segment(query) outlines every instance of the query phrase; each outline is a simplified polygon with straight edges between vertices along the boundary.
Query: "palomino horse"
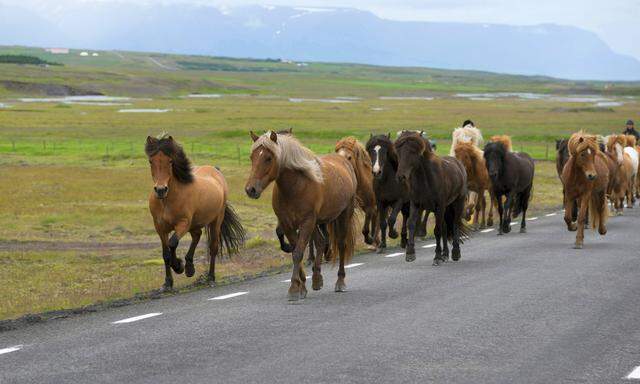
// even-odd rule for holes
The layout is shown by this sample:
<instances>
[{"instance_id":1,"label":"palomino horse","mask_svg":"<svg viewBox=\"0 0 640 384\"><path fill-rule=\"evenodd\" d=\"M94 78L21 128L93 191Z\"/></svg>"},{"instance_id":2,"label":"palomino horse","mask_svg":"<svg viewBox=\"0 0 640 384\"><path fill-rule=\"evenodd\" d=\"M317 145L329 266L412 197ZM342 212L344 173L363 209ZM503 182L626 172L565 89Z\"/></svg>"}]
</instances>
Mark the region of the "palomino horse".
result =
<instances>
[{"instance_id":1,"label":"palomino horse","mask_svg":"<svg viewBox=\"0 0 640 384\"><path fill-rule=\"evenodd\" d=\"M474 206L468 203L465 210L466 220L470 219L471 212L475 210L474 218L473 222L474 226L480 225L480 228L485 228L486 202L485 195L485 191L489 191L490 197L489 219L488 220L491 226L493 222L493 217L494 199L492 193L491 184L486 167L482 151L470 142L458 142L454 149L455 157L464 165L467 175L468 190L473 192L478 196ZM481 216L479 221L479 215Z\"/></svg>"},{"instance_id":2,"label":"palomino horse","mask_svg":"<svg viewBox=\"0 0 640 384\"><path fill-rule=\"evenodd\" d=\"M452 246L451 258L455 261L459 260L461 256L460 248L461 238L468 235L463 219L463 214L467 192L467 179L464 167L457 159L447 156L441 158L437 156L419 134L412 132L404 132L394 144L398 157L398 181L408 186L410 199L410 214L408 226L409 234L406 250L406 261L415 261L415 229L422 209L435 214L435 227L436 247L433 265L438 265L449 258L448 240L452 240Z\"/></svg>"},{"instance_id":3,"label":"palomino horse","mask_svg":"<svg viewBox=\"0 0 640 384\"><path fill-rule=\"evenodd\" d=\"M166 273L164 289L169 290L173 287L172 269L179 274L183 272L190 278L195 272L193 257L204 226L208 239L208 249L210 256L210 266L207 278L211 283L215 283L215 259L219 251L224 247L229 253L237 251L244 241L245 233L235 212L227 201L228 189L226 182L220 171L210 166L192 167L182 148L171 136L163 135L159 138L147 137L145 151L149 159L152 177L155 184L154 189L149 198L149 207L154 223L155 228L161 240ZM188 232L192 235L192 242L185 257L186 265L175 254L180 239ZM173 236L168 237L173 230Z\"/></svg>"},{"instance_id":4,"label":"palomino horse","mask_svg":"<svg viewBox=\"0 0 640 384\"><path fill-rule=\"evenodd\" d=\"M531 194L535 167L532 159L527 153L516 153L509 151L502 140L489 142L484 149L485 163L491 180L494 197L496 197L500 222L498 234L509 233L511 218L516 217L522 212L522 218L520 232L526 233L526 212ZM502 197L507 196L503 207Z\"/></svg>"},{"instance_id":5,"label":"palomino horse","mask_svg":"<svg viewBox=\"0 0 640 384\"><path fill-rule=\"evenodd\" d=\"M568 149L570 153L570 157L563 169L562 178L564 195L565 215L564 219L569 231L577 231L575 243L575 249L583 248L584 236L584 230L587 213L591 216L591 224L594 230L597 226L599 234L605 235L607 231L606 226L608 215L608 205L606 199L606 194L609 182L609 171L606 157L600 150L595 136L580 132L572 135L568 143ZM577 200L580 206L576 225L572 217L572 207Z\"/></svg>"},{"instance_id":6,"label":"palomino horse","mask_svg":"<svg viewBox=\"0 0 640 384\"><path fill-rule=\"evenodd\" d=\"M305 286L306 276L302 263L304 251L314 232L319 224L327 224L333 257L339 254L340 262L335 291L342 292L346 290L344 265L346 260L353 255L355 240L355 213L357 180L352 166L345 158L337 154L329 154L319 158L302 145L292 135L280 135L271 131L259 136L251 132L253 143L251 152L252 170L246 184L245 191L249 197L257 199L270 184L275 181L272 197L272 206L282 230L294 249L292 253L293 267L291 282L288 295L290 302L306 297L307 290ZM317 291L322 288L323 282L320 268L322 259L316 256L313 267L312 288Z\"/></svg>"},{"instance_id":7,"label":"palomino horse","mask_svg":"<svg viewBox=\"0 0 640 384\"><path fill-rule=\"evenodd\" d=\"M398 214L402 211L403 219L401 234L401 247L405 248L407 240L407 223L410 212L408 190L397 181L396 174L398 163L397 155L389 134L387 135L381 135L371 136L366 145L367 152L368 152L372 162L372 170L374 177L373 185L377 203L377 209L379 221L381 239L378 248L378 253L383 253L386 248L387 227L390 238L394 239L398 237L398 233L395 229L395 225ZM390 207L392 212L387 214Z\"/></svg>"},{"instance_id":8,"label":"palomino horse","mask_svg":"<svg viewBox=\"0 0 640 384\"><path fill-rule=\"evenodd\" d=\"M468 120L464 122L467 123L461 127L454 129L452 136L452 142L449 155L453 157L455 156L455 149L458 143L463 142L467 143L471 143L477 147L481 145L483 141L482 135L479 129L474 126L473 123Z\"/></svg>"},{"instance_id":9,"label":"palomino horse","mask_svg":"<svg viewBox=\"0 0 640 384\"><path fill-rule=\"evenodd\" d=\"M379 245L379 239L378 230L379 226L377 218L377 207L375 194L373 186L373 176L371 158L362 144L353 137L346 137L337 142L335 148L335 152L344 157L351 163L354 169L357 180L357 194L359 206L365 214L365 218L362 233L366 244L372 244Z\"/></svg>"},{"instance_id":10,"label":"palomino horse","mask_svg":"<svg viewBox=\"0 0 640 384\"><path fill-rule=\"evenodd\" d=\"M616 166L615 170L611 176L612 180L612 187L610 193L610 198L613 202L614 207L617 215L622 215L624 207L624 201L626 197L630 206L632 202L630 189L630 185L633 172L633 166L631 157L624 150L626 143L626 136L622 134L619 135L611 135L606 138L606 145L607 153L611 159L615 162Z\"/></svg>"}]
</instances>

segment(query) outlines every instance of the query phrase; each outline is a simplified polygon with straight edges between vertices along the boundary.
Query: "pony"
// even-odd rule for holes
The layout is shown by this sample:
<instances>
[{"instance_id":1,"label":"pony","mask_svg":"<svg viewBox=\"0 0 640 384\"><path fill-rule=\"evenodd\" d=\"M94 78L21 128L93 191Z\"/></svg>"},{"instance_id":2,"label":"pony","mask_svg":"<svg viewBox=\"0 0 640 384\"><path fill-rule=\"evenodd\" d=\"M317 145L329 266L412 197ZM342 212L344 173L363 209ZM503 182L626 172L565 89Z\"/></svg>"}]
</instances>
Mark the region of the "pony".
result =
<instances>
[{"instance_id":1,"label":"pony","mask_svg":"<svg viewBox=\"0 0 640 384\"><path fill-rule=\"evenodd\" d=\"M605 235L607 231L606 224L608 216L608 205L606 199L606 194L609 183L609 169L606 156L600 151L596 137L580 132L572 135L568 141L567 146L570 156L563 169L561 177L563 188L565 211L564 219L569 231L577 231L574 249L582 249L584 241L584 230L588 212L593 230L597 227L600 234ZM577 200L580 207L577 219L577 226L573 218L572 209Z\"/></svg>"},{"instance_id":2,"label":"pony","mask_svg":"<svg viewBox=\"0 0 640 384\"><path fill-rule=\"evenodd\" d=\"M374 244L377 246L379 243L378 229L377 206L375 194L373 186L373 176L371 159L366 149L358 140L353 137L346 137L337 142L335 148L335 152L344 157L350 162L355 171L357 182L357 194L359 206L364 213L365 217L362 233L366 244ZM373 237L369 235L372 233Z\"/></svg>"},{"instance_id":3,"label":"pony","mask_svg":"<svg viewBox=\"0 0 640 384\"><path fill-rule=\"evenodd\" d=\"M156 231L160 237L165 268L165 282L162 290L172 290L173 280L171 269L178 274L184 273L191 278L195 273L193 257L204 227L208 240L208 250L210 257L210 264L207 279L211 284L215 284L215 260L218 252L226 248L228 254L235 253L244 242L245 232L237 215L228 201L228 187L224 177L219 170L211 166L192 167L190 162L181 146L170 135L164 134L156 138L149 136L146 141L145 152L148 157L154 186L149 198L149 208ZM185 257L185 265L175 254L180 240L188 231L191 235L192 241Z\"/></svg>"},{"instance_id":4,"label":"pony","mask_svg":"<svg viewBox=\"0 0 640 384\"><path fill-rule=\"evenodd\" d=\"M636 148L636 137L632 135L626 135L626 144L624 148L624 152L629 155L632 164L633 170L631 176L629 188L629 193L631 200L629 208L632 208L635 203L636 197L636 189L638 177L638 167L640 164L638 151Z\"/></svg>"},{"instance_id":5,"label":"pony","mask_svg":"<svg viewBox=\"0 0 640 384\"><path fill-rule=\"evenodd\" d=\"M479 129L475 127L471 121L467 119L462 127L455 128L452 134L452 142L449 154L451 157L455 157L455 149L458 143L463 142L467 143L471 143L476 146L482 145L483 139L482 135Z\"/></svg>"},{"instance_id":6,"label":"pony","mask_svg":"<svg viewBox=\"0 0 640 384\"><path fill-rule=\"evenodd\" d=\"M503 140L486 143L484 150L485 163L492 185L493 193L497 200L497 204L500 221L498 235L511 232L510 223L512 217L517 217L522 211L522 218L520 232L526 233L526 221L525 217L532 191L535 166L532 158L527 153L516 153L509 151ZM507 196L503 207L502 196Z\"/></svg>"},{"instance_id":7,"label":"pony","mask_svg":"<svg viewBox=\"0 0 640 384\"><path fill-rule=\"evenodd\" d=\"M490 142L501 142L507 152L512 152L512 141L510 136L506 135L495 135L490 138Z\"/></svg>"},{"instance_id":8,"label":"pony","mask_svg":"<svg viewBox=\"0 0 640 384\"><path fill-rule=\"evenodd\" d=\"M466 220L470 220L472 212L475 210L473 225L477 227L479 224L481 229L486 227L485 221L486 207L485 191L489 191L490 195L490 204L488 221L492 226L493 222L493 217L494 199L492 194L491 183L487 171L482 151L471 142L458 142L454 150L455 158L459 160L463 165L467 174L467 178L468 190L477 196L475 203L473 199L469 199L465 208ZM479 215L481 216L479 223Z\"/></svg>"},{"instance_id":9,"label":"pony","mask_svg":"<svg viewBox=\"0 0 640 384\"><path fill-rule=\"evenodd\" d=\"M569 139L556 139L556 168L559 179L562 181L562 175L565 164L567 163L570 157L568 147ZM574 201L572 205L572 220L577 222L578 208L578 202ZM563 194L564 197L564 191Z\"/></svg>"},{"instance_id":10,"label":"pony","mask_svg":"<svg viewBox=\"0 0 640 384\"><path fill-rule=\"evenodd\" d=\"M334 289L337 293L346 291L344 263L353 255L355 244L355 216L357 180L354 169L346 158L334 153L318 157L291 135L284 135L269 131L260 136L250 131L253 142L251 149L251 171L245 186L245 192L250 198L258 199L266 188L273 182L272 206L282 230L293 248L292 254L293 266L291 282L288 292L288 301L295 301L306 298L307 291L305 286L306 276L302 262L304 251L318 225L326 224L333 258L339 255L339 264L338 277ZM316 257L314 261L312 280L312 290L321 290L323 283L320 266L322 258Z\"/></svg>"},{"instance_id":11,"label":"pony","mask_svg":"<svg viewBox=\"0 0 640 384\"><path fill-rule=\"evenodd\" d=\"M387 227L389 237L393 239L397 238L398 234L395 228L396 221L398 214L402 212L403 220L401 232L401 248L406 247L407 237L407 222L410 212L408 190L397 181L396 174L398 163L397 155L390 135L371 135L365 146L372 162L373 184L376 200L380 231L380 241L377 252L384 253L386 246Z\"/></svg>"},{"instance_id":12,"label":"pony","mask_svg":"<svg viewBox=\"0 0 640 384\"><path fill-rule=\"evenodd\" d=\"M409 235L406 250L405 260L410 262L415 260L415 231L421 210L435 213L435 227L436 247L433 265L437 266L449 258L448 240L452 241L451 259L457 262L461 257L460 245L463 238L468 237L468 229L463 220L463 214L467 192L467 176L464 167L457 159L447 156L440 158L431 149L419 134L412 132L404 132L394 143L398 158L397 176L399 182L406 185L409 190L410 206L410 214L408 226Z\"/></svg>"},{"instance_id":13,"label":"pony","mask_svg":"<svg viewBox=\"0 0 640 384\"><path fill-rule=\"evenodd\" d=\"M610 197L617 215L622 215L624 207L624 201L626 197L628 205L632 204L630 185L633 173L633 164L630 155L624 151L626 144L626 135L622 134L619 135L615 134L606 137L606 150L609 157L616 165L613 171L611 188L609 192Z\"/></svg>"}]
</instances>

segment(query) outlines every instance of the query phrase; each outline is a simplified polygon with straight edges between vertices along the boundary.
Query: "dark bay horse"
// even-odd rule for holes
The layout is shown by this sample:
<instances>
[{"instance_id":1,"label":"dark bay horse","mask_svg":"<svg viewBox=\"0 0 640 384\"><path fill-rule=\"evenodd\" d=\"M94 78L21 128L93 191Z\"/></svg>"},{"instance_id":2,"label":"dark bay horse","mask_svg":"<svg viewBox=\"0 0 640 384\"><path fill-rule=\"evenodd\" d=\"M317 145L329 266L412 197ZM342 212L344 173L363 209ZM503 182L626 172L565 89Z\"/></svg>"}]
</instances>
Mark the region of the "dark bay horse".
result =
<instances>
[{"instance_id":1,"label":"dark bay horse","mask_svg":"<svg viewBox=\"0 0 640 384\"><path fill-rule=\"evenodd\" d=\"M251 132L253 143L251 153L252 169L244 190L248 196L255 199L260 197L265 188L275 181L272 196L272 206L277 217L279 225L292 246L293 271L288 295L290 302L306 297L307 290L305 286L306 276L302 263L304 251L318 225L326 224L331 245L331 253L333 257L340 256L338 278L335 287L336 292L346 291L344 263L353 255L355 244L355 216L357 180L353 168L347 159L335 153L319 157L303 146L292 135L282 135L271 131L259 136ZM321 258L316 256L313 268L312 287L316 291L322 288L323 282L320 267Z\"/></svg>"},{"instance_id":2,"label":"dark bay horse","mask_svg":"<svg viewBox=\"0 0 640 384\"><path fill-rule=\"evenodd\" d=\"M407 240L407 222L410 212L409 197L407 188L397 181L396 172L398 164L397 154L389 135L381 135L371 136L366 145L367 152L368 152L372 162L372 171L374 176L373 185L376 198L380 232L380 242L378 246L378 253L383 253L386 248L387 227L389 236L394 239L398 237L398 233L395 229L395 225L398 214L402 211L403 221L401 233L401 247L405 248Z\"/></svg>"},{"instance_id":3,"label":"dark bay horse","mask_svg":"<svg viewBox=\"0 0 640 384\"><path fill-rule=\"evenodd\" d=\"M206 230L210 259L210 266L207 278L211 283L215 283L215 260L218 253L225 247L229 253L237 251L244 241L245 233L236 214L227 200L228 192L227 184L221 172L211 166L192 167L182 148L171 136L163 135L158 138L148 137L146 142L145 151L149 159L152 177L155 184L154 189L149 198L149 209L162 244L162 252L165 265L165 282L163 288L169 291L173 285L171 269L180 274L184 271L189 278L195 274L193 259L194 253L202 233L202 227ZM175 255L179 241L188 231L193 240L185 257L186 265ZM171 231L173 235L169 238Z\"/></svg>"},{"instance_id":4,"label":"dark bay horse","mask_svg":"<svg viewBox=\"0 0 640 384\"><path fill-rule=\"evenodd\" d=\"M577 230L575 248L579 249L583 247L584 237L584 229L588 213L591 217L591 222L593 229L597 227L600 234L605 235L607 231L606 222L609 214L606 196L609 183L609 169L606 156L600 150L595 136L580 132L572 135L567 146L570 156L563 169L562 176L565 211L564 219L570 232ZM576 224L573 219L572 208L576 201L580 206Z\"/></svg>"},{"instance_id":5,"label":"dark bay horse","mask_svg":"<svg viewBox=\"0 0 640 384\"><path fill-rule=\"evenodd\" d=\"M455 262L461 258L460 246L461 240L468 235L468 229L464 223L463 216L467 194L467 176L463 165L455 157L446 156L441 158L437 156L419 134L407 131L401 134L394 144L398 158L398 181L408 186L410 199L410 216L408 226L409 235L406 250L406 261L415 261L415 232L421 210L435 213L435 232L436 244L434 265L438 265L449 258L448 240L452 241L452 248L451 257Z\"/></svg>"},{"instance_id":6,"label":"dark bay horse","mask_svg":"<svg viewBox=\"0 0 640 384\"><path fill-rule=\"evenodd\" d=\"M503 141L493 141L486 144L484 151L485 163L492 183L493 193L497 200L498 211L500 216L499 235L510 232L511 216L516 217L522 211L522 218L520 232L526 233L526 213L532 190L535 167L533 160L528 154L511 152L505 145ZM503 207L502 196L507 196Z\"/></svg>"}]
</instances>

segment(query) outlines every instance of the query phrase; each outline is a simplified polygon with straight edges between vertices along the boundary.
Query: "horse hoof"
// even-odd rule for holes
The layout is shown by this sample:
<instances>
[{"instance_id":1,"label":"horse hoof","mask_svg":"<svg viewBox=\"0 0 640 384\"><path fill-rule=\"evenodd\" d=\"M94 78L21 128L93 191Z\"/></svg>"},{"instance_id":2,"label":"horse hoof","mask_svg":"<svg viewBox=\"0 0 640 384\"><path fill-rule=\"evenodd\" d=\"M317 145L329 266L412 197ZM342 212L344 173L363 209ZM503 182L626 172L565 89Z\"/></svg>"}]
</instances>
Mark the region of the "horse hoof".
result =
<instances>
[{"instance_id":1,"label":"horse hoof","mask_svg":"<svg viewBox=\"0 0 640 384\"><path fill-rule=\"evenodd\" d=\"M388 236L393 239L396 239L398 236L399 235L397 231L395 230L389 230Z\"/></svg>"},{"instance_id":2,"label":"horse hoof","mask_svg":"<svg viewBox=\"0 0 640 384\"><path fill-rule=\"evenodd\" d=\"M164 283L160 290L161 293L169 293L173 292L173 286L172 284Z\"/></svg>"},{"instance_id":3,"label":"horse hoof","mask_svg":"<svg viewBox=\"0 0 640 384\"><path fill-rule=\"evenodd\" d=\"M377 247L377 251L376 249L377 254L384 254L385 252L386 247L379 247L378 249Z\"/></svg>"},{"instance_id":4,"label":"horse hoof","mask_svg":"<svg viewBox=\"0 0 640 384\"><path fill-rule=\"evenodd\" d=\"M576 243L573 248L576 249L582 249L583 247L583 245L582 244L578 244Z\"/></svg>"},{"instance_id":5,"label":"horse hoof","mask_svg":"<svg viewBox=\"0 0 640 384\"><path fill-rule=\"evenodd\" d=\"M301 288L300 295L299 294L300 299L305 299L307 295L307 291L306 287L302 286Z\"/></svg>"},{"instance_id":6,"label":"horse hoof","mask_svg":"<svg viewBox=\"0 0 640 384\"><path fill-rule=\"evenodd\" d=\"M406 248L407 244L407 240L406 238L402 238L400 243L400 247L404 249Z\"/></svg>"},{"instance_id":7,"label":"horse hoof","mask_svg":"<svg viewBox=\"0 0 640 384\"><path fill-rule=\"evenodd\" d=\"M345 283L343 282L345 281L338 280L336 283L334 291L337 292L346 292L347 288Z\"/></svg>"},{"instance_id":8,"label":"horse hoof","mask_svg":"<svg viewBox=\"0 0 640 384\"><path fill-rule=\"evenodd\" d=\"M313 274L312 277L312 289L317 291L318 290L322 289L323 285L323 279L322 275L318 274Z\"/></svg>"},{"instance_id":9,"label":"horse hoof","mask_svg":"<svg viewBox=\"0 0 640 384\"><path fill-rule=\"evenodd\" d=\"M293 292L289 292L288 295L288 301L292 302L297 301L300 299L300 293L299 291L295 291Z\"/></svg>"},{"instance_id":10,"label":"horse hoof","mask_svg":"<svg viewBox=\"0 0 640 384\"><path fill-rule=\"evenodd\" d=\"M408 262L412 262L416 260L416 257L415 252L413 253L406 253L405 256L405 261Z\"/></svg>"},{"instance_id":11,"label":"horse hoof","mask_svg":"<svg viewBox=\"0 0 640 384\"><path fill-rule=\"evenodd\" d=\"M439 258L434 258L433 263L432 265L435 266L440 266L443 262L444 261Z\"/></svg>"},{"instance_id":12,"label":"horse hoof","mask_svg":"<svg viewBox=\"0 0 640 384\"><path fill-rule=\"evenodd\" d=\"M606 235L607 231L607 229L605 228L603 229L599 229L599 234L602 235Z\"/></svg>"},{"instance_id":13,"label":"horse hoof","mask_svg":"<svg viewBox=\"0 0 640 384\"><path fill-rule=\"evenodd\" d=\"M176 262L175 260L172 264L172 268L176 274L181 274L185 271L184 270L183 260L179 258L176 258Z\"/></svg>"},{"instance_id":14,"label":"horse hoof","mask_svg":"<svg viewBox=\"0 0 640 384\"><path fill-rule=\"evenodd\" d=\"M527 233L527 232L526 228L520 228L520 233Z\"/></svg>"},{"instance_id":15,"label":"horse hoof","mask_svg":"<svg viewBox=\"0 0 640 384\"><path fill-rule=\"evenodd\" d=\"M452 260L455 261L459 261L461 257L461 253L460 249L453 249L451 255Z\"/></svg>"},{"instance_id":16,"label":"horse hoof","mask_svg":"<svg viewBox=\"0 0 640 384\"><path fill-rule=\"evenodd\" d=\"M188 277L193 277L195 273L195 268L193 262L187 262L185 266L185 275Z\"/></svg>"}]
</instances>

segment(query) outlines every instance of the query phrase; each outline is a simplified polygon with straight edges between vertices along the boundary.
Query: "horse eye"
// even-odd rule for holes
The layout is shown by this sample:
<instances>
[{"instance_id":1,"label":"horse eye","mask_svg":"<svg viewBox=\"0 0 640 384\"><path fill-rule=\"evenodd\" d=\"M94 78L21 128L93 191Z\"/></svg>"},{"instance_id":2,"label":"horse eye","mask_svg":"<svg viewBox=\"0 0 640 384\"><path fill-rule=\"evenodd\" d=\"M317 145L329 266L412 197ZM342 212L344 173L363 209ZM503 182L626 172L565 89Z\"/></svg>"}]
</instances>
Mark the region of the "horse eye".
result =
<instances>
[{"instance_id":1,"label":"horse eye","mask_svg":"<svg viewBox=\"0 0 640 384\"><path fill-rule=\"evenodd\" d=\"M271 162L272 160L272 158L270 157L268 157L264 160L267 162Z\"/></svg>"}]
</instances>

